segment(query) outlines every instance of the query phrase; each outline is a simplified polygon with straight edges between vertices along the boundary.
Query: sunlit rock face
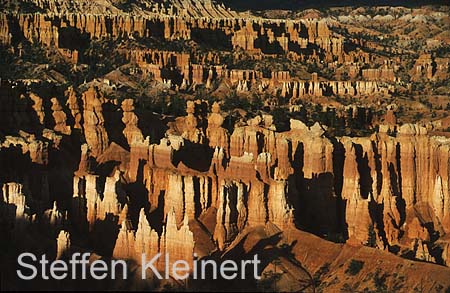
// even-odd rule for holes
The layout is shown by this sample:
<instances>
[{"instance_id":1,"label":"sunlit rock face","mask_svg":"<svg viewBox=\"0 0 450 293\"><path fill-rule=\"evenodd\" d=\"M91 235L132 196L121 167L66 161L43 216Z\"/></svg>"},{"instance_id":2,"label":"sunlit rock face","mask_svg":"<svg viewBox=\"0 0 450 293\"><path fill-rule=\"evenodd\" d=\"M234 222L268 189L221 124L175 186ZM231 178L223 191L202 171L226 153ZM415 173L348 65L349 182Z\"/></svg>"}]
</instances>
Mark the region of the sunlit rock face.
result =
<instances>
[{"instance_id":1,"label":"sunlit rock face","mask_svg":"<svg viewBox=\"0 0 450 293\"><path fill-rule=\"evenodd\" d=\"M109 143L108 139L108 135L104 126L104 120L102 106L102 101L103 97L101 97L97 90L91 87L88 91L84 92L82 97L84 113L83 111L83 118L84 122L83 126L85 138L88 145L91 151L92 156L96 157L102 154L102 153L107 147Z\"/></svg>"}]
</instances>

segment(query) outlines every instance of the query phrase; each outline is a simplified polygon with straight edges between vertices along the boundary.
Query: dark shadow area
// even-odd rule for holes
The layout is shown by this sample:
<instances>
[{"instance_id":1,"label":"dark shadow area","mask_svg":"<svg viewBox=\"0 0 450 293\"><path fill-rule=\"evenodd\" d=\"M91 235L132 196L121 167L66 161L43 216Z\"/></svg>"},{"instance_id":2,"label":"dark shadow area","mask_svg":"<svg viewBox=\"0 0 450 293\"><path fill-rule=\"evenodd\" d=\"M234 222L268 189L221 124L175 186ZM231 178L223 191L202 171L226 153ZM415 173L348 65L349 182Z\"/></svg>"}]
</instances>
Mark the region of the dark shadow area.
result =
<instances>
[{"instance_id":1,"label":"dark shadow area","mask_svg":"<svg viewBox=\"0 0 450 293\"><path fill-rule=\"evenodd\" d=\"M303 171L304 159L304 148L303 143L299 142L296 147L293 151L294 153L292 162L292 166L294 170L293 179L295 182L297 189L299 188L304 175ZM295 212L301 209L301 197L299 193L295 196L290 196L290 202L293 206ZM296 226L303 227L303 222L298 219L297 213L295 216Z\"/></svg>"},{"instance_id":2,"label":"dark shadow area","mask_svg":"<svg viewBox=\"0 0 450 293\"><path fill-rule=\"evenodd\" d=\"M132 223L133 227L137 227L139 219L139 214L142 207L145 210L149 210L148 191L144 183L144 175L143 168L144 170L145 160L139 160L139 164L138 169L136 182L126 185L124 189L129 198L128 207L128 214Z\"/></svg>"},{"instance_id":3,"label":"dark shadow area","mask_svg":"<svg viewBox=\"0 0 450 293\"><path fill-rule=\"evenodd\" d=\"M202 211L200 196L201 191L200 190L200 185L199 178L194 176L193 178L194 192L194 196L195 214L195 218L198 218L200 215ZM208 200L208 206L210 203L209 198Z\"/></svg>"},{"instance_id":4,"label":"dark shadow area","mask_svg":"<svg viewBox=\"0 0 450 293\"><path fill-rule=\"evenodd\" d=\"M90 234L92 246L93 250L97 252L100 255L104 256L111 257L113 252L118 233L119 233L118 217L111 214L107 214L105 220L96 220L94 224L93 228Z\"/></svg>"},{"instance_id":5,"label":"dark shadow area","mask_svg":"<svg viewBox=\"0 0 450 293\"><path fill-rule=\"evenodd\" d=\"M190 168L201 172L205 172L209 170L211 163L214 151L213 149L207 146L200 144L196 144L185 140L184 145L180 150L174 152L173 157L173 163L176 167L181 162L186 166Z\"/></svg>"},{"instance_id":6,"label":"dark shadow area","mask_svg":"<svg viewBox=\"0 0 450 293\"><path fill-rule=\"evenodd\" d=\"M135 111L134 111L138 118L138 126L141 131L143 135L144 139L148 136L150 137L150 143L159 144L161 139L164 137L166 132L168 128L167 124L168 120L161 120L160 117L152 113L151 111L143 109L137 104ZM137 102L135 99L135 103Z\"/></svg>"},{"instance_id":7,"label":"dark shadow area","mask_svg":"<svg viewBox=\"0 0 450 293\"><path fill-rule=\"evenodd\" d=\"M377 175L377 192L375 193L379 194L381 193L382 183L383 181L381 169L381 156L378 152L378 146L377 146L375 141L372 141L372 149L374 153L375 166Z\"/></svg>"},{"instance_id":8,"label":"dark shadow area","mask_svg":"<svg viewBox=\"0 0 450 293\"><path fill-rule=\"evenodd\" d=\"M369 202L369 214L371 219L378 231L378 236L382 238L383 242L386 245L388 243L384 227L383 216L384 204L379 204L374 200L373 200Z\"/></svg>"},{"instance_id":9,"label":"dark shadow area","mask_svg":"<svg viewBox=\"0 0 450 293\"><path fill-rule=\"evenodd\" d=\"M361 196L365 199L369 198L368 197L369 193L373 193L372 189L372 185L373 181L371 177L371 169L369 165L368 156L367 158L367 153L363 153L362 145L354 144L355 151L357 164L358 172L360 175L360 184Z\"/></svg>"},{"instance_id":10,"label":"dark shadow area","mask_svg":"<svg viewBox=\"0 0 450 293\"><path fill-rule=\"evenodd\" d=\"M81 196L72 198L71 208L69 212L69 220L76 239L84 238L84 235L88 234L89 230L89 224L87 220L87 200Z\"/></svg>"},{"instance_id":11,"label":"dark shadow area","mask_svg":"<svg viewBox=\"0 0 450 293\"><path fill-rule=\"evenodd\" d=\"M152 207L152 209L149 215L148 219L151 226L160 235L162 234L162 230L164 222L165 222L164 213L165 195L165 191L161 190L159 195L158 198L158 206L155 208Z\"/></svg>"},{"instance_id":12,"label":"dark shadow area","mask_svg":"<svg viewBox=\"0 0 450 293\"><path fill-rule=\"evenodd\" d=\"M22 93L26 93L27 89L25 85L21 83L14 86L7 81L1 79L0 92L0 97L1 101L0 106L0 134L10 134L17 135L19 130L21 130L38 135L42 132L43 127L40 123L36 111L32 108L34 103L27 95L22 95ZM53 89L53 85L48 87Z\"/></svg>"},{"instance_id":13,"label":"dark shadow area","mask_svg":"<svg viewBox=\"0 0 450 293\"><path fill-rule=\"evenodd\" d=\"M126 139L123 133L125 126L121 119L123 115L121 109L119 110L117 106L110 103L106 103L102 105L103 114L105 123L104 124L106 131L108 135L109 142L114 142L119 145L124 149L129 151L129 147Z\"/></svg>"},{"instance_id":14,"label":"dark shadow area","mask_svg":"<svg viewBox=\"0 0 450 293\"><path fill-rule=\"evenodd\" d=\"M62 27L58 29L59 36L58 41L58 48L66 48L72 50L77 50L82 52L89 47L90 39L90 35L86 32L82 32L78 29L74 27Z\"/></svg>"},{"instance_id":15,"label":"dark shadow area","mask_svg":"<svg viewBox=\"0 0 450 293\"><path fill-rule=\"evenodd\" d=\"M270 42L269 41L268 37L264 35L264 36L259 37L255 42L255 48L260 48L263 53L266 54L283 54L284 50L283 49L278 41Z\"/></svg>"},{"instance_id":16,"label":"dark shadow area","mask_svg":"<svg viewBox=\"0 0 450 293\"><path fill-rule=\"evenodd\" d=\"M232 48L231 39L231 35L227 35L224 31L220 30L216 30L203 28L191 28L191 39L200 44L206 48L214 48L214 50L231 50Z\"/></svg>"},{"instance_id":17,"label":"dark shadow area","mask_svg":"<svg viewBox=\"0 0 450 293\"><path fill-rule=\"evenodd\" d=\"M330 138L333 145L333 162L334 184L334 189L336 196L336 233L341 233L345 239L347 234L346 213L346 202L342 198L343 176L343 172L345 156L345 149L342 143L335 138Z\"/></svg>"},{"instance_id":18,"label":"dark shadow area","mask_svg":"<svg viewBox=\"0 0 450 293\"><path fill-rule=\"evenodd\" d=\"M322 237L323 235L331 233L339 232L340 229L337 226L338 221L336 208L338 198L334 194L334 177L332 173L326 172L328 173L313 174L312 178L303 178L297 188L302 191L299 197L299 202L302 204L294 211L296 212L295 216L302 228L307 231Z\"/></svg>"},{"instance_id":19,"label":"dark shadow area","mask_svg":"<svg viewBox=\"0 0 450 293\"><path fill-rule=\"evenodd\" d=\"M106 162L98 164L95 169L94 174L95 174L99 175L100 178L108 177L113 175L115 171L121 163L122 162L111 160Z\"/></svg>"},{"instance_id":20,"label":"dark shadow area","mask_svg":"<svg viewBox=\"0 0 450 293\"><path fill-rule=\"evenodd\" d=\"M173 67L168 68L166 67L165 67L161 69L161 77L162 79L171 80L171 83L175 85L181 85L183 80L183 77L180 71L177 69Z\"/></svg>"}]
</instances>

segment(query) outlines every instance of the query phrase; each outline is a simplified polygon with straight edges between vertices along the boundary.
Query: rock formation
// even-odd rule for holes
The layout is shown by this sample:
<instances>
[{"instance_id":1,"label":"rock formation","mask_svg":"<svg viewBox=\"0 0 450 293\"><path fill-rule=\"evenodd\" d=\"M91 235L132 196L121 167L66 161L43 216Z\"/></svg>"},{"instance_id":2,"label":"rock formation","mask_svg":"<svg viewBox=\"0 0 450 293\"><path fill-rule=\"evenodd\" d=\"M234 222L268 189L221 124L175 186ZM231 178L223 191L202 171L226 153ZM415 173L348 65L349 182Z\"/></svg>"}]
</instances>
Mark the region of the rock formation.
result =
<instances>
[{"instance_id":1,"label":"rock formation","mask_svg":"<svg viewBox=\"0 0 450 293\"><path fill-rule=\"evenodd\" d=\"M229 136L226 130L222 127L224 120L220 113L220 106L216 101L212 106L212 112L208 120L208 127L206 131L206 136L209 142L209 146L214 147L218 147L222 148L228 152L229 142Z\"/></svg>"},{"instance_id":2,"label":"rock formation","mask_svg":"<svg viewBox=\"0 0 450 293\"><path fill-rule=\"evenodd\" d=\"M117 239L115 243L113 254L112 254L114 258L123 259L133 259L135 251L135 241L134 232L129 221L123 220L121 226Z\"/></svg>"},{"instance_id":3,"label":"rock formation","mask_svg":"<svg viewBox=\"0 0 450 293\"><path fill-rule=\"evenodd\" d=\"M104 120L102 112L102 104L101 97L97 90L93 88L89 88L89 90L83 93L82 97L83 103L83 127L86 140L90 150L93 157L97 157L105 150L109 143L108 139L108 135L104 126Z\"/></svg>"},{"instance_id":4,"label":"rock formation","mask_svg":"<svg viewBox=\"0 0 450 293\"><path fill-rule=\"evenodd\" d=\"M197 117L194 116L195 110L195 106L194 102L188 100L186 109L187 115L185 118L185 127L184 131L181 136L185 139L194 143L203 143L204 137L204 135L201 130L197 128L198 124Z\"/></svg>"},{"instance_id":5,"label":"rock formation","mask_svg":"<svg viewBox=\"0 0 450 293\"><path fill-rule=\"evenodd\" d=\"M33 103L33 106L32 106L35 111L40 123L40 124L44 125L45 112L43 106L43 101L40 97L33 93L29 93L31 94L29 95Z\"/></svg>"},{"instance_id":6,"label":"rock formation","mask_svg":"<svg viewBox=\"0 0 450 293\"><path fill-rule=\"evenodd\" d=\"M25 214L26 200L26 196L22 192L23 185L11 182L3 184L2 190L3 196L3 203L8 205L2 208L6 208L5 214L8 220L14 224L15 222L19 223L27 219L27 215Z\"/></svg>"},{"instance_id":7,"label":"rock formation","mask_svg":"<svg viewBox=\"0 0 450 293\"><path fill-rule=\"evenodd\" d=\"M74 126L72 126L76 129L82 129L81 124L82 114L80 109L79 100L73 88L74 87L69 87L65 94L67 97L67 103L66 103L69 108L71 112L72 117L74 120Z\"/></svg>"},{"instance_id":8,"label":"rock formation","mask_svg":"<svg viewBox=\"0 0 450 293\"><path fill-rule=\"evenodd\" d=\"M66 217L62 212L58 210L56 202L54 202L52 209L48 209L44 212L43 216L42 223L48 227L46 228L56 231L63 226L64 220L65 222Z\"/></svg>"},{"instance_id":9,"label":"rock formation","mask_svg":"<svg viewBox=\"0 0 450 293\"><path fill-rule=\"evenodd\" d=\"M367 194L365 199L361 193L361 184L364 184L359 173L357 161L357 156L355 146L353 142L349 140L344 143L345 151L345 157L343 175L342 197L346 202L346 219L348 227L348 235L350 243L366 244L368 240L370 226L373 225L370 213L370 202L372 198L372 194Z\"/></svg>"},{"instance_id":10,"label":"rock formation","mask_svg":"<svg viewBox=\"0 0 450 293\"><path fill-rule=\"evenodd\" d=\"M67 118L67 117L62 108L62 107L59 102L56 98L52 98L51 100L52 104L51 110L54 112L52 113L55 123L54 130L61 133L68 135L71 135L71 131L70 126L66 126Z\"/></svg>"},{"instance_id":11,"label":"rock formation","mask_svg":"<svg viewBox=\"0 0 450 293\"><path fill-rule=\"evenodd\" d=\"M151 259L155 255L159 252L159 237L156 231L152 229L146 217L144 209L141 209L139 216L139 221L137 230L135 236L135 242L134 247L136 251L135 254L138 261L142 260L142 254L145 254L147 257L147 261Z\"/></svg>"},{"instance_id":12,"label":"rock formation","mask_svg":"<svg viewBox=\"0 0 450 293\"><path fill-rule=\"evenodd\" d=\"M69 232L62 230L61 230L57 238L57 248L56 259L61 259L65 254L69 253L71 245Z\"/></svg>"},{"instance_id":13,"label":"rock formation","mask_svg":"<svg viewBox=\"0 0 450 293\"><path fill-rule=\"evenodd\" d=\"M127 99L122 102L123 117L122 121L125 125L123 132L130 146L135 142L141 141L143 140L143 136L141 131L138 127L138 119L137 115L133 112L134 110L134 104L133 99Z\"/></svg>"},{"instance_id":14,"label":"rock formation","mask_svg":"<svg viewBox=\"0 0 450 293\"><path fill-rule=\"evenodd\" d=\"M114 248L113 257L123 259L134 259L137 263L141 263L142 258L142 254L146 254L147 258L150 259L159 252L163 255L169 254L171 262L168 267L172 267L174 261L179 260L186 260L192 268L193 255L195 243L193 238L193 234L190 230L187 218L186 216L179 230L175 221L175 214L173 210L168 213L167 220L161 236L158 236L157 232L151 228L146 218L144 210L142 208L139 215L139 221L137 231L134 231L129 221L123 221ZM160 269L166 269L165 258L160 258L156 266ZM172 271L168 273L172 276Z\"/></svg>"}]
</instances>

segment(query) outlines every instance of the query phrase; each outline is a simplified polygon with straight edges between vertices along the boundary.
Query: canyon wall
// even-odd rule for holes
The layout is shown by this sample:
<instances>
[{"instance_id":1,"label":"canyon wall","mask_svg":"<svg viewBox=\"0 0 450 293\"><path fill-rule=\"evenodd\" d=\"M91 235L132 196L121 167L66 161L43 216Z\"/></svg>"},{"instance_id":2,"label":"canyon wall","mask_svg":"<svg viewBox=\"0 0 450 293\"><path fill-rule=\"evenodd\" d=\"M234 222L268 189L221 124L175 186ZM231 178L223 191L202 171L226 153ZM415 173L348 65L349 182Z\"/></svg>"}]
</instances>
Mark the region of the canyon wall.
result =
<instances>
[{"instance_id":1,"label":"canyon wall","mask_svg":"<svg viewBox=\"0 0 450 293\"><path fill-rule=\"evenodd\" d=\"M276 132L270 115L254 116L244 125L235 125L231 134L223 128L224 118L218 103L211 105L211 113L204 117L204 103L188 101L186 115L168 129L166 135L156 143L148 137L144 139L133 101L125 99L121 104L113 103L91 87L79 96L71 91L67 93L67 109L55 97L45 104L36 94L17 98L28 99L28 112L45 139L22 132L20 137L7 136L2 140L0 158L7 163L13 158L9 155L20 145L18 156L26 155L23 167L34 166L34 178L18 176L20 169L2 173L4 185L3 205L16 207L16 216L3 213L8 219L23 217L24 203L21 188L11 189L14 184L24 184L33 200L42 202L53 199L64 205L70 203L68 216L75 228L84 233L98 233L99 222L118 228L111 236L109 253L117 257L137 260L137 255L143 251L169 251L181 255L211 252L215 246L222 250L227 248L244 229L272 223L282 230L300 228L322 236L329 234L339 235L351 245L368 245L392 251L398 248L409 250L418 255L428 249L428 261L448 263L448 243L444 238L450 231L449 159L450 143L448 138L429 135L425 127L415 124L391 125L368 137L346 137L328 138L325 129L317 123L309 127L300 121L291 119L288 131ZM48 191L48 174L40 166L48 164L49 152L65 146L67 138L76 134L75 128L84 134L71 182L73 189L72 195L63 200ZM106 107L114 107L123 123L115 132L124 135L123 147L110 142L103 111ZM51 220L59 213L54 206L46 215ZM69 243L68 236L61 233L61 249ZM48 223L64 223L60 215ZM43 129L49 122L55 130ZM4 104L15 109L21 104Z\"/></svg>"}]
</instances>

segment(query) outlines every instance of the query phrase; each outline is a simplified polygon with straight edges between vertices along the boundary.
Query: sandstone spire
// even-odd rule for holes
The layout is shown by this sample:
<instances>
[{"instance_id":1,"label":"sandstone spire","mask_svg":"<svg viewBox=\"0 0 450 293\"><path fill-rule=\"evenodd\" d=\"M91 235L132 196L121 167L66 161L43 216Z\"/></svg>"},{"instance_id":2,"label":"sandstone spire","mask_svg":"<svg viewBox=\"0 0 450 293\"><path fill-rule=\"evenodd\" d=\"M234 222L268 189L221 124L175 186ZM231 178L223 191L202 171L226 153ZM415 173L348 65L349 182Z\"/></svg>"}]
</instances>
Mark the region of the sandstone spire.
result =
<instances>
[{"instance_id":1,"label":"sandstone spire","mask_svg":"<svg viewBox=\"0 0 450 293\"><path fill-rule=\"evenodd\" d=\"M187 105L186 109L187 115L185 118L185 129L183 133L182 132L182 137L194 143L203 143L204 137L204 135L201 130L197 128L198 124L197 118L196 118L194 114L195 112L195 105L193 101L187 101Z\"/></svg>"},{"instance_id":2,"label":"sandstone spire","mask_svg":"<svg viewBox=\"0 0 450 293\"><path fill-rule=\"evenodd\" d=\"M138 119L137 115L133 112L135 108L133 99L126 99L122 102L122 106L123 114L122 121L125 125L123 132L130 146L135 142L143 141L143 136L141 131L138 127Z\"/></svg>"},{"instance_id":3,"label":"sandstone spire","mask_svg":"<svg viewBox=\"0 0 450 293\"><path fill-rule=\"evenodd\" d=\"M84 124L83 125L85 137L90 150L93 157L99 156L107 147L109 143L108 138L104 124L104 120L102 112L102 104L98 90L91 87L82 95L83 105L84 112L83 113Z\"/></svg>"},{"instance_id":4,"label":"sandstone spire","mask_svg":"<svg viewBox=\"0 0 450 293\"><path fill-rule=\"evenodd\" d=\"M81 124L82 115L80 109L79 100L72 86L71 86L66 90L65 95L67 97L67 101L66 103L69 108L71 112L72 117L74 120L74 126L72 126L76 129L80 129L82 128L80 122Z\"/></svg>"},{"instance_id":5,"label":"sandstone spire","mask_svg":"<svg viewBox=\"0 0 450 293\"><path fill-rule=\"evenodd\" d=\"M209 145L212 147L221 147L228 152L229 142L229 137L227 131L222 126L224 119L220 112L220 105L215 101L212 106L212 112L208 120L208 127L206 131L206 135L209 141Z\"/></svg>"},{"instance_id":6,"label":"sandstone spire","mask_svg":"<svg viewBox=\"0 0 450 293\"><path fill-rule=\"evenodd\" d=\"M57 248L56 259L61 259L65 254L70 252L71 245L70 236L69 232L65 231L66 230L61 230L58 235L57 240Z\"/></svg>"},{"instance_id":7,"label":"sandstone spire","mask_svg":"<svg viewBox=\"0 0 450 293\"><path fill-rule=\"evenodd\" d=\"M52 105L51 110L54 112L52 113L55 123L54 130L58 132L60 132L64 134L69 135L71 134L71 131L70 126L66 126L67 120L66 122L67 117L60 104L57 98L53 98L51 99Z\"/></svg>"},{"instance_id":8,"label":"sandstone spire","mask_svg":"<svg viewBox=\"0 0 450 293\"><path fill-rule=\"evenodd\" d=\"M34 110L35 111L41 125L44 125L45 111L43 105L43 100L37 95L33 93L29 93L31 94L29 95L34 104L32 106Z\"/></svg>"}]
</instances>

